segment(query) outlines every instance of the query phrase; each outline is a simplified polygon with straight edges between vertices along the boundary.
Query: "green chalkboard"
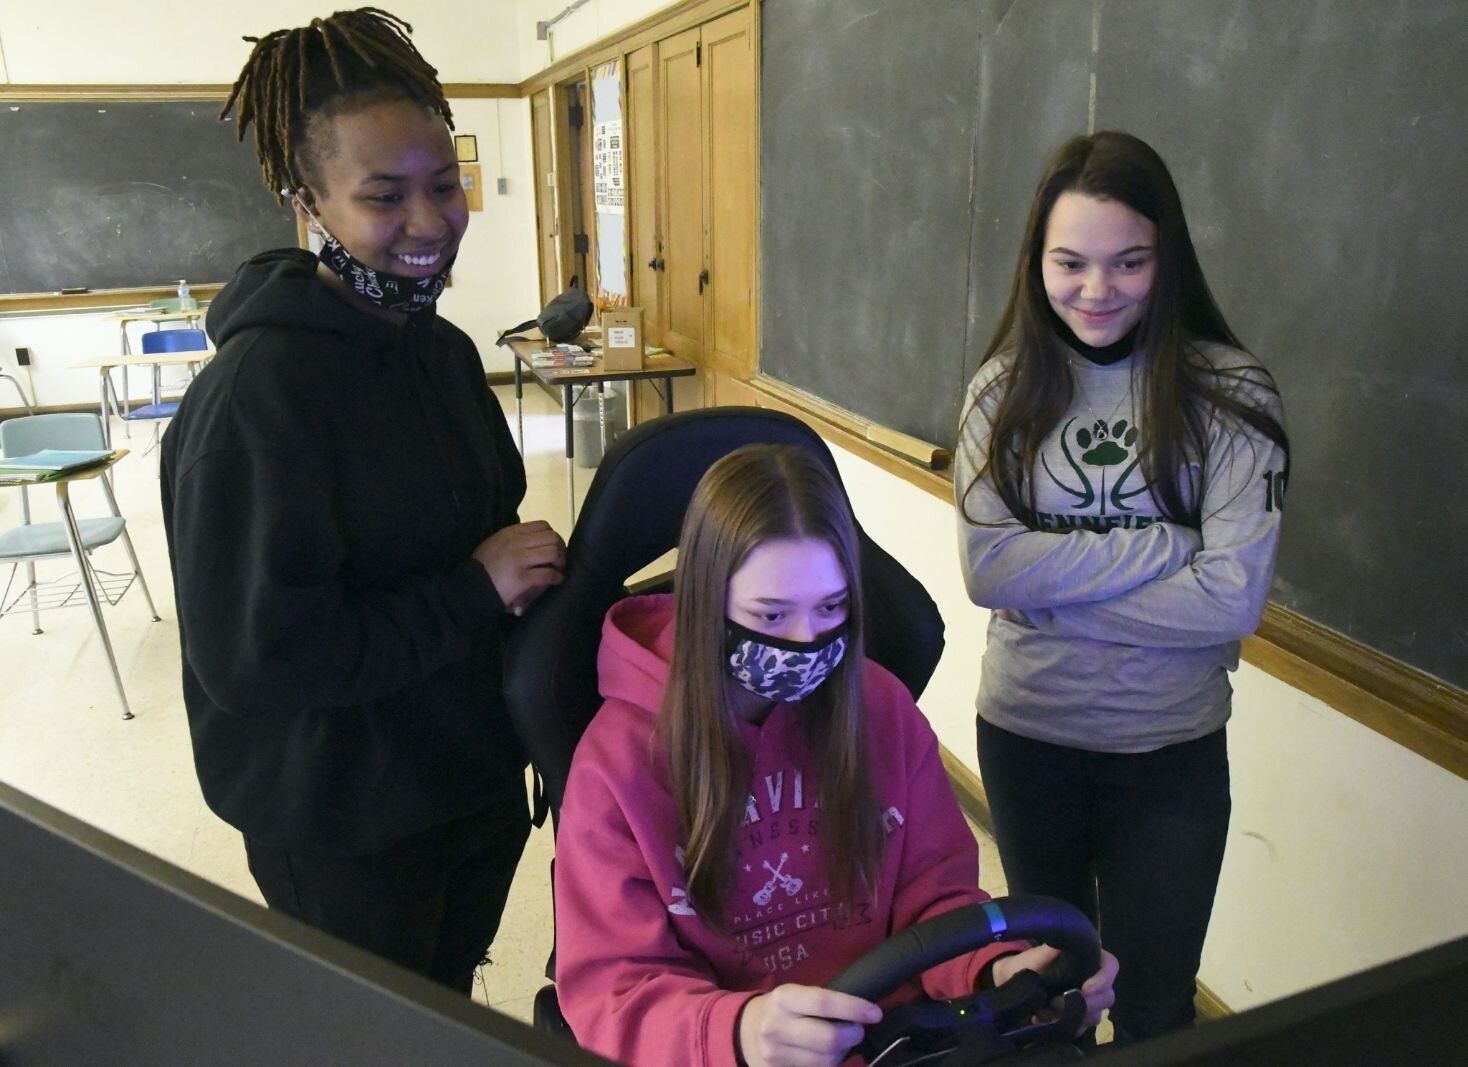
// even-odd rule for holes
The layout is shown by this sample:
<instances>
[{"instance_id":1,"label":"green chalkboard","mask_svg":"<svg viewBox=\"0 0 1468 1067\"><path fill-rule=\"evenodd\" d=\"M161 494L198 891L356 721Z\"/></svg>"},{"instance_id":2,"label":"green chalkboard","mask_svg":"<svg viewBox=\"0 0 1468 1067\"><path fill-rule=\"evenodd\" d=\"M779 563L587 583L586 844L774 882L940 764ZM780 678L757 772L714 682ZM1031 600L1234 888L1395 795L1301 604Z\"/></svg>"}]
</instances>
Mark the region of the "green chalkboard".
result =
<instances>
[{"instance_id":1,"label":"green chalkboard","mask_svg":"<svg viewBox=\"0 0 1468 1067\"><path fill-rule=\"evenodd\" d=\"M263 187L250 143L237 143L233 123L216 121L220 101L94 101L40 102L6 99L0 86L0 294L46 293L74 287L101 289L164 285L184 277L194 283L225 282L240 262L265 248L296 244L295 220Z\"/></svg>"},{"instance_id":2,"label":"green chalkboard","mask_svg":"<svg viewBox=\"0 0 1468 1067\"><path fill-rule=\"evenodd\" d=\"M1274 598L1277 603L1392 657L1468 689L1468 417L1468 317L1463 308L1468 266L1468 77L1468 2L1441 0L1386 4L1354 0L1128 0L1102 3L975 0L830 0L824 4L771 0L761 5L763 52L761 79L761 371L873 421L948 446L955 440L960 400L1006 299L1029 200L1047 158L1066 137L1092 129L1123 129L1151 141L1173 168L1206 273L1232 326L1278 377L1295 450Z\"/></svg>"}]
</instances>

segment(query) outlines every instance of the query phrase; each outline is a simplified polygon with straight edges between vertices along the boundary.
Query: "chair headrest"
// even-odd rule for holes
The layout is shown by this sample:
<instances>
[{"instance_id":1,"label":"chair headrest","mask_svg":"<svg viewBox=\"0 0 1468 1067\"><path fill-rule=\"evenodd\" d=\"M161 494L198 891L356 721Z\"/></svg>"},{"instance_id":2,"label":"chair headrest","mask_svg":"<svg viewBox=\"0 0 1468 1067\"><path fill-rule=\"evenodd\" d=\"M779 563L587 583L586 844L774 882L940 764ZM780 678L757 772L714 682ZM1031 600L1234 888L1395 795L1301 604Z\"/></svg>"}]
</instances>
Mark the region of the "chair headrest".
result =
<instances>
[{"instance_id":1,"label":"chair headrest","mask_svg":"<svg viewBox=\"0 0 1468 1067\"><path fill-rule=\"evenodd\" d=\"M652 420L624 436L603 460L589 490L568 546L567 578L572 580L572 570L589 570L599 577L610 575L620 584L630 575L676 547L684 515L699 482L710 467L728 453L749 444L791 444L813 451L840 481L834 460L824 441L805 424L786 414L757 408L733 407L694 411Z\"/></svg>"}]
</instances>

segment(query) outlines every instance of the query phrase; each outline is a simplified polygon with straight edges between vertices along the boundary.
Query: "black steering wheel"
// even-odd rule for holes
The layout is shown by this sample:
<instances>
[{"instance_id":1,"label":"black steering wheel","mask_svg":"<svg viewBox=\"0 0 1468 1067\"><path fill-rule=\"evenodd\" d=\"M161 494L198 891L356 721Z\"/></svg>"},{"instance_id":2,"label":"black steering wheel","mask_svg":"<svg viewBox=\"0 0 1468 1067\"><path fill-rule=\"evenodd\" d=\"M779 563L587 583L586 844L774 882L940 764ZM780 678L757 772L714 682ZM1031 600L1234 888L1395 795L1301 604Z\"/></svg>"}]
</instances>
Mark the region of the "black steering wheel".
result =
<instances>
[{"instance_id":1,"label":"black steering wheel","mask_svg":"<svg viewBox=\"0 0 1468 1067\"><path fill-rule=\"evenodd\" d=\"M1066 902L1042 896L1013 896L960 907L906 929L868 952L838 973L826 987L874 1002L890 995L932 966L995 942L1027 941L1047 944L1061 951L1061 957L1044 975L1022 970L1001 987L942 1002L924 998L888 1008L881 1022L867 1029L865 1038L855 1051L872 1067L915 1067L919 1064L947 1067L971 1067L1002 1055L1020 1054L1011 1063L1055 1063L1082 1058L1071 1042L1085 1017L1085 1002L1078 987L1100 968L1100 945L1095 929L1082 912ZM1035 1020L1035 1013L1060 998L1061 1008L1050 1018Z\"/></svg>"}]
</instances>

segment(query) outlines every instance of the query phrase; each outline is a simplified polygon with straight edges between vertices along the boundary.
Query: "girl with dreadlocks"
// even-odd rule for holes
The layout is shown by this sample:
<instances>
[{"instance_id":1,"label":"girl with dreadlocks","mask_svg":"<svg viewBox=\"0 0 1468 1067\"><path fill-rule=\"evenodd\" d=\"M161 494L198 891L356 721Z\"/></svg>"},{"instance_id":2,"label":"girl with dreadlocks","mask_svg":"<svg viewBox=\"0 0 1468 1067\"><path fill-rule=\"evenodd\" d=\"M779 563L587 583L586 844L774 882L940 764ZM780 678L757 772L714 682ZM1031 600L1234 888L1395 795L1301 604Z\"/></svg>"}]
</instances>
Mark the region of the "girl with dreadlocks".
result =
<instances>
[{"instance_id":1,"label":"girl with dreadlocks","mask_svg":"<svg viewBox=\"0 0 1468 1067\"><path fill-rule=\"evenodd\" d=\"M959 443L956 477L962 559L972 600L996 611L990 622L977 703L979 760L1010 891L1060 896L1088 912L1121 963L1112 1020L1119 1039L1149 1037L1191 1022L1197 972L1224 850L1231 806L1225 728L1241 638L1255 630L1269 592L1289 453L1278 392L1268 371L1242 348L1211 296L1189 235L1178 192L1161 157L1146 143L1124 133L1102 132L1068 141L1053 159L1034 196L1007 307L970 388Z\"/></svg>"},{"instance_id":2,"label":"girl with dreadlocks","mask_svg":"<svg viewBox=\"0 0 1468 1067\"><path fill-rule=\"evenodd\" d=\"M266 252L245 263L208 309L207 326L219 354L191 386L163 443L162 494L180 624L184 693L200 783L211 809L242 832L250 868L268 905L465 992L493 937L528 830L522 755L503 708L500 647L503 622L560 579L564 545L546 523L518 523L525 471L472 342L434 308L468 222L444 99L435 71L409 41L410 26L384 12L364 7L258 39L223 111L235 110L241 138L251 125L265 181L325 242L319 258L297 248Z\"/></svg>"}]
</instances>

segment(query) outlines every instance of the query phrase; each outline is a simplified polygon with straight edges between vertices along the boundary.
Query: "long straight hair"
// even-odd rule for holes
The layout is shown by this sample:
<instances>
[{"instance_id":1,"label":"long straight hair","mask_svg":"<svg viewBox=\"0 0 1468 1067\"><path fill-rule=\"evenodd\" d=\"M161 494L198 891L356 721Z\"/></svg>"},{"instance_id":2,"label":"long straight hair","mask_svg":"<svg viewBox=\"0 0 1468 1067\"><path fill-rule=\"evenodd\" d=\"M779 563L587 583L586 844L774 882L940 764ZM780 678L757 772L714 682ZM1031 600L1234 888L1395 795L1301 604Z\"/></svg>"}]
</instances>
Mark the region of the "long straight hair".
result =
<instances>
[{"instance_id":1,"label":"long straight hair","mask_svg":"<svg viewBox=\"0 0 1468 1067\"><path fill-rule=\"evenodd\" d=\"M837 899L851 904L862 887L873 893L884 841L871 777L862 681L864 656L858 537L846 495L832 473L810 452L800 447L759 445L739 449L715 463L697 486L682 527L675 578L675 634L673 658L659 718L659 732L666 749L673 792L685 837L684 865L690 902L713 928L726 929L728 899L734 879L735 841L746 806L752 768L724 687L728 581L758 545L771 539L818 539L831 547L847 579L850 618L846 653L827 680L801 702L800 720L813 767L817 768L824 857Z\"/></svg>"},{"instance_id":2,"label":"long straight hair","mask_svg":"<svg viewBox=\"0 0 1468 1067\"><path fill-rule=\"evenodd\" d=\"M1122 203L1155 224L1155 277L1137 335L1137 348L1146 352L1139 421L1147 429L1138 459L1166 519L1196 527L1202 524L1200 485L1185 496L1181 480L1185 462L1206 457L1208 424L1214 413L1247 425L1288 452L1288 441L1281 423L1263 405L1264 394L1279 395L1271 375L1256 363L1214 367L1202 354L1196 342L1214 342L1243 350L1211 294L1195 251L1174 181L1159 154L1143 141L1126 133L1104 131L1067 141L1051 160L1034 195L1007 304L981 363L1013 353L1008 369L993 378L987 388L1001 390L986 456L973 481L989 474L1011 514L1023 518L1035 510L1034 468L1042 444L1071 404L1075 384L1044 286L1042 264L1049 218L1057 200L1065 191ZM971 418L982 394L964 415Z\"/></svg>"}]
</instances>

